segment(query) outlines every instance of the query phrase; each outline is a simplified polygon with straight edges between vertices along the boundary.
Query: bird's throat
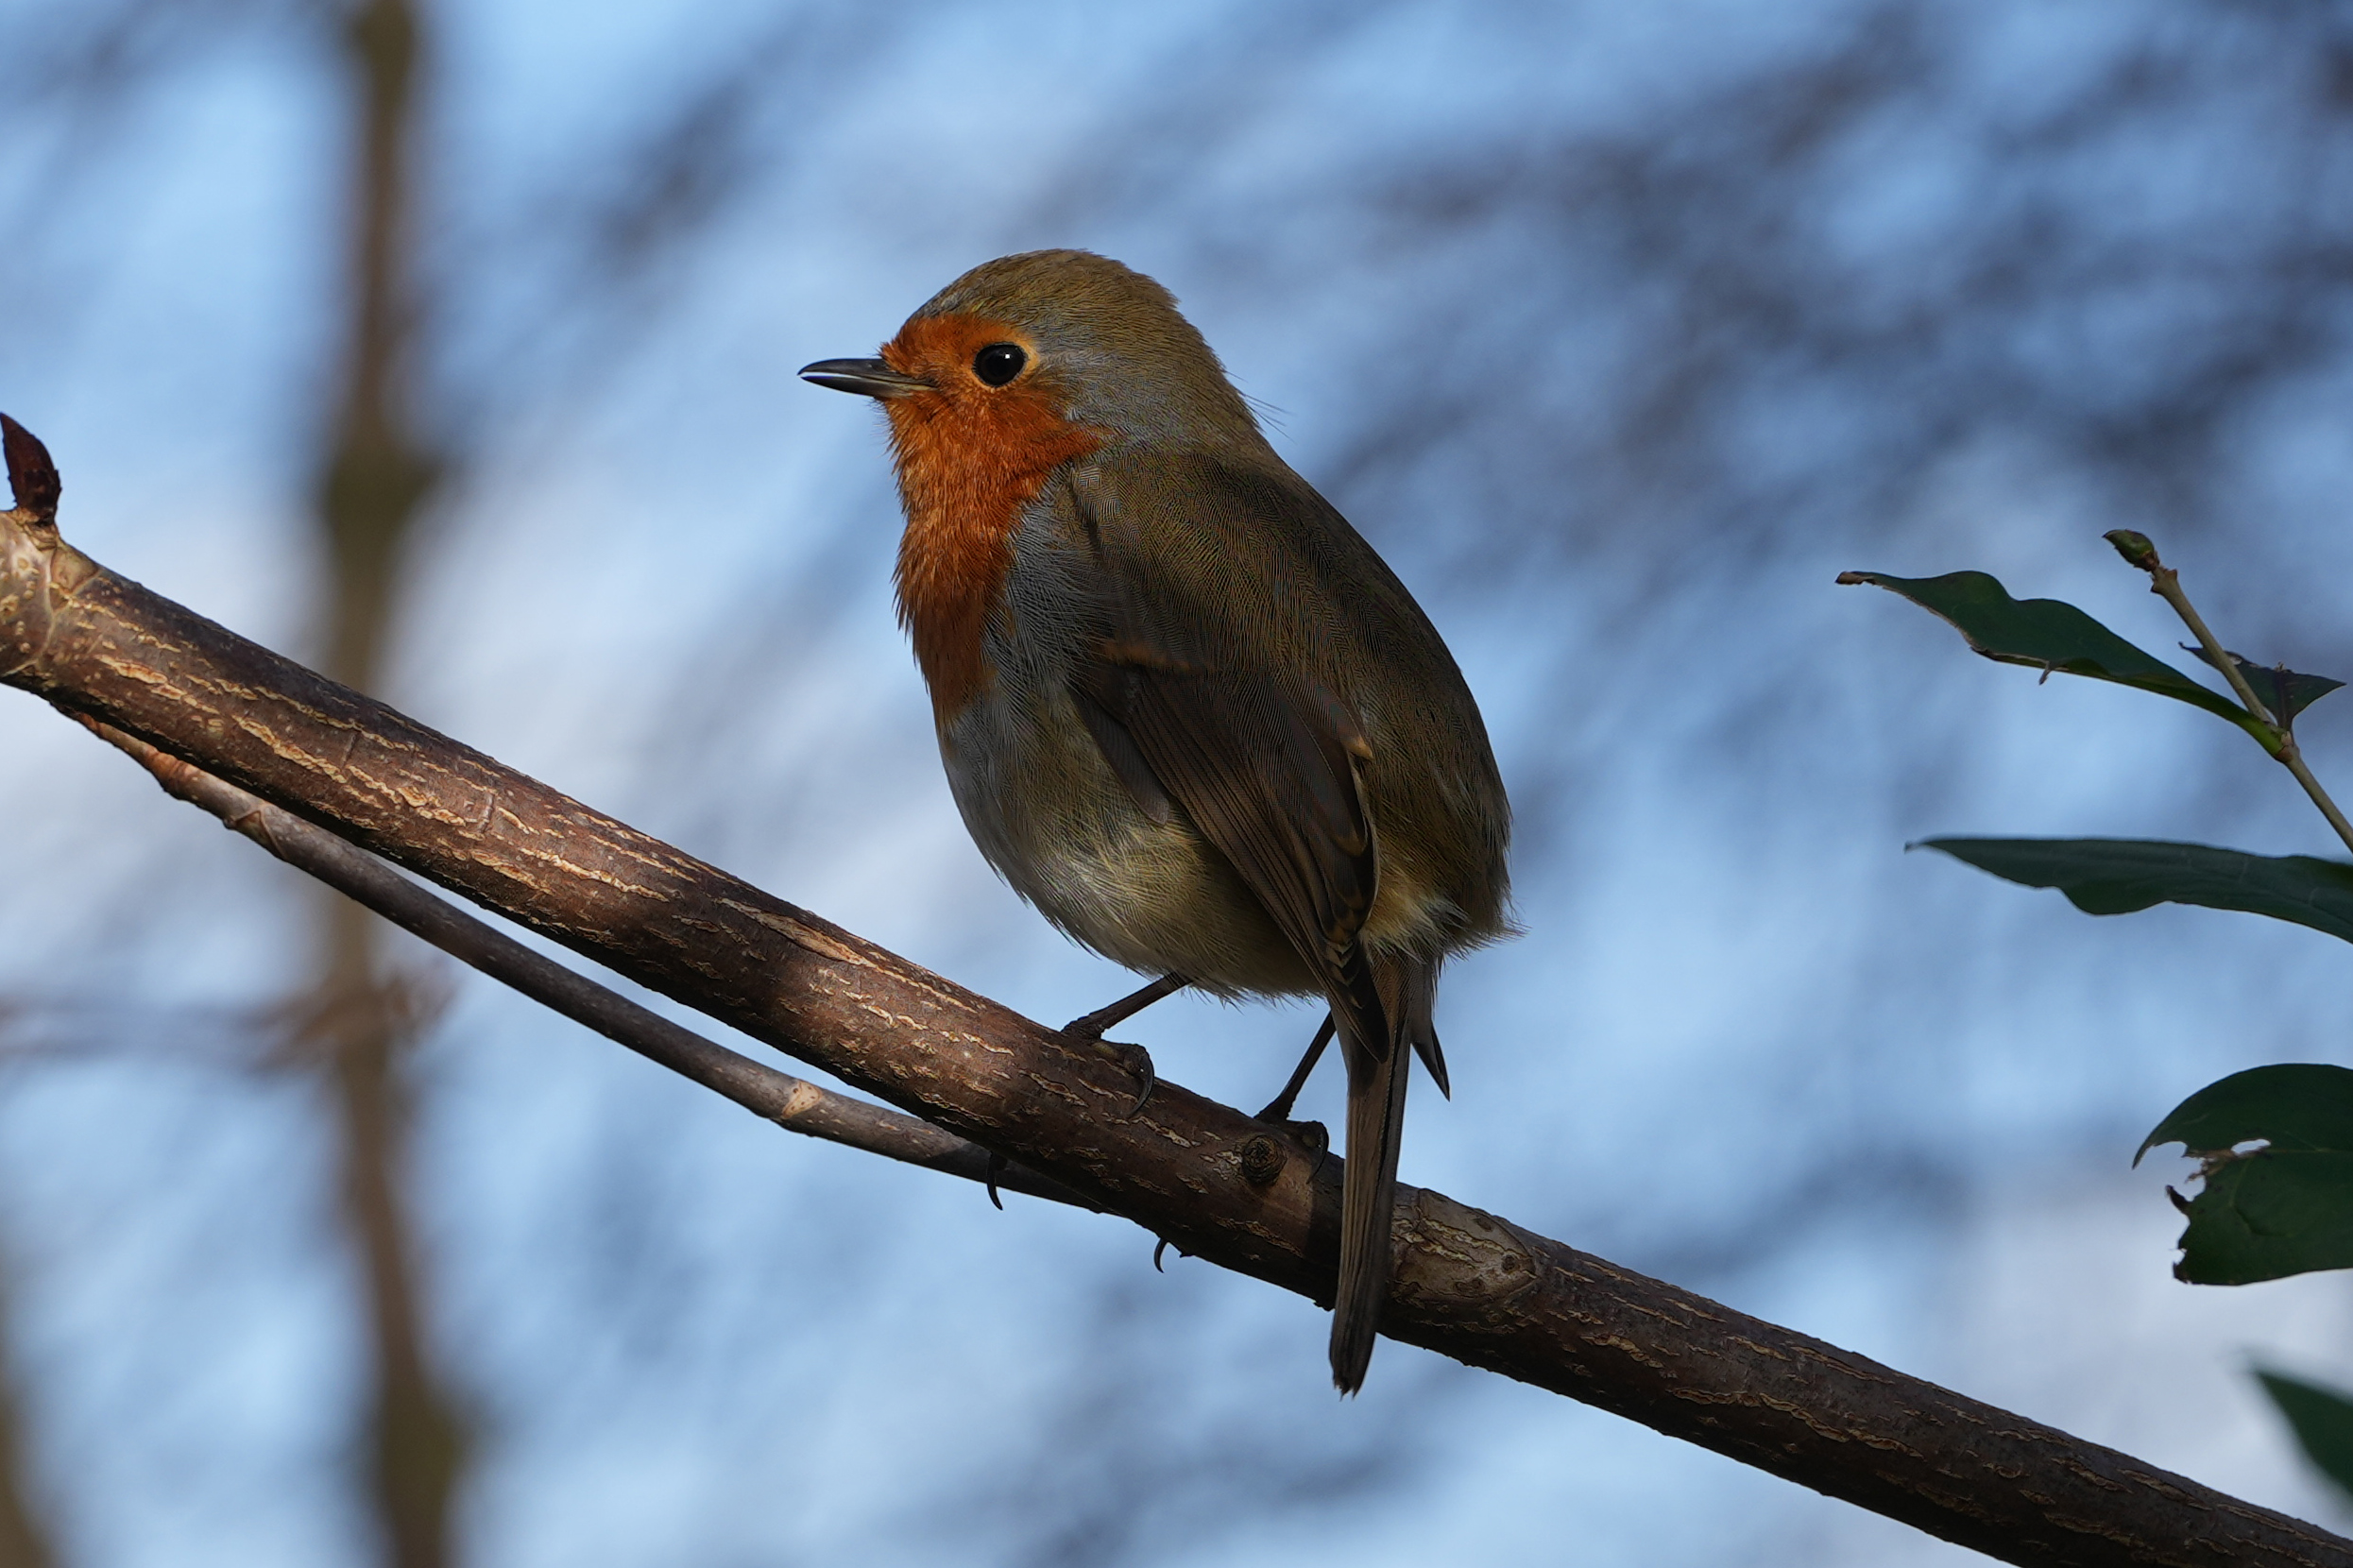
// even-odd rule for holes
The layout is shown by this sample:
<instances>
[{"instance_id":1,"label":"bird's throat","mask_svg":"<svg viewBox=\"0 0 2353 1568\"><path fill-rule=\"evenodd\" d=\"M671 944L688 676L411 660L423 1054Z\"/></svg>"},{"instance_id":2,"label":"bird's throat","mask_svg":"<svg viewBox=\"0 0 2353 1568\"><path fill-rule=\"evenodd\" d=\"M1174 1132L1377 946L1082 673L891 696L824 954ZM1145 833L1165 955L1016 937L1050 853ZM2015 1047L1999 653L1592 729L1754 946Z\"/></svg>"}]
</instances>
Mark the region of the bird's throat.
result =
<instances>
[{"instance_id":1,"label":"bird's throat","mask_svg":"<svg viewBox=\"0 0 2353 1568\"><path fill-rule=\"evenodd\" d=\"M1100 447L1101 436L1065 418L1046 399L1017 387L989 394L976 387L963 392L926 392L889 401L893 451L907 520L895 572L898 607L930 691L937 724L945 725L989 682L985 636L992 617L1000 613L1020 516L1057 468Z\"/></svg>"}]
</instances>

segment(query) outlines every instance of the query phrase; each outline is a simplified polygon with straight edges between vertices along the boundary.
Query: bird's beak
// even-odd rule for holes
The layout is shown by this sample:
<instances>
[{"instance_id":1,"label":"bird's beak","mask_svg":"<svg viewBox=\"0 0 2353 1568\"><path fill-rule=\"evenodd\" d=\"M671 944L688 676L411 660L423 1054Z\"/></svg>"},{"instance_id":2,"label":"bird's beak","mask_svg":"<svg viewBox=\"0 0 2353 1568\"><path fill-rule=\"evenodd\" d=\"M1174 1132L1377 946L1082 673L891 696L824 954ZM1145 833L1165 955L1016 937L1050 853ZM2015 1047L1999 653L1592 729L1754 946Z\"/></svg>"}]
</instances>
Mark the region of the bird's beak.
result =
<instances>
[{"instance_id":1,"label":"bird's beak","mask_svg":"<svg viewBox=\"0 0 2353 1568\"><path fill-rule=\"evenodd\" d=\"M933 388L930 382L896 371L880 359L833 359L811 363L798 371L801 378L822 387L888 400Z\"/></svg>"}]
</instances>

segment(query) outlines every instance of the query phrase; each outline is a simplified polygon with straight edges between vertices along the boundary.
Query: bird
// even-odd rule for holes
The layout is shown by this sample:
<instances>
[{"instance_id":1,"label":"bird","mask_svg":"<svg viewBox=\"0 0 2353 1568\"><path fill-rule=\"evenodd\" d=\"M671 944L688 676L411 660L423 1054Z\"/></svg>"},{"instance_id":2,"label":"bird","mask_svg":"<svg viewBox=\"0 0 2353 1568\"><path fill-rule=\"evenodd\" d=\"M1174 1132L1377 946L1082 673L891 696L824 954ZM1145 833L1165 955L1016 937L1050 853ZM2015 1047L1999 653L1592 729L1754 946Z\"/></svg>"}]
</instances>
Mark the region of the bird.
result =
<instances>
[{"instance_id":1,"label":"bird","mask_svg":"<svg viewBox=\"0 0 2353 1568\"><path fill-rule=\"evenodd\" d=\"M1158 980L1067 1027L1089 1042L1141 1008L1188 986L1220 997L1310 996L1329 1011L1290 1083L1261 1117L1281 1120L1327 1041L1338 1036L1347 1074L1341 1232L1328 1350L1333 1381L1344 1396L1363 1386L1392 1270L1394 1195L1410 1051L1450 1091L1432 1006L1443 961L1509 933L1509 806L1477 704L1443 639L1392 571L1343 517L1279 456L1212 349L1159 281L1087 250L1049 248L974 266L917 309L875 358L818 360L798 372L809 383L879 401L905 520L895 571L897 608L927 686L949 789L979 851L1020 896L1081 946ZM1134 1069L1150 1094L1151 1064L1139 1048L1104 1046Z\"/></svg>"}]
</instances>

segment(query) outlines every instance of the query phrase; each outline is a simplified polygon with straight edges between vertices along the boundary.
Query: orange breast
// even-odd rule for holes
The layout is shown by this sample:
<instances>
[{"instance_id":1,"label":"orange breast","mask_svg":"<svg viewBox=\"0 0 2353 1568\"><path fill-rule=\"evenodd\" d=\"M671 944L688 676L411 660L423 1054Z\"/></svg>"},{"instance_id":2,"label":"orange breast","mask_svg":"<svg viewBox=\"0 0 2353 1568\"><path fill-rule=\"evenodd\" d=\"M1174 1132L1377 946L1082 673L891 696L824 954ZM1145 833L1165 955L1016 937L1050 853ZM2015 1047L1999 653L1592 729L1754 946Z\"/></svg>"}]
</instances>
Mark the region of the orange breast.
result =
<instances>
[{"instance_id":1,"label":"orange breast","mask_svg":"<svg viewBox=\"0 0 2353 1568\"><path fill-rule=\"evenodd\" d=\"M929 378L936 388L887 401L894 458L907 520L895 571L898 608L931 694L936 722L944 726L990 679L982 640L992 616L1001 612L1004 581L1013 562L1012 538L1024 506L1035 498L1052 469L1100 446L1100 435L1066 418L1055 399L1026 377L1004 388L987 388L970 371L974 353L990 343L1024 342L1024 335L1001 322L953 315L912 320L882 353L895 369Z\"/></svg>"}]
</instances>

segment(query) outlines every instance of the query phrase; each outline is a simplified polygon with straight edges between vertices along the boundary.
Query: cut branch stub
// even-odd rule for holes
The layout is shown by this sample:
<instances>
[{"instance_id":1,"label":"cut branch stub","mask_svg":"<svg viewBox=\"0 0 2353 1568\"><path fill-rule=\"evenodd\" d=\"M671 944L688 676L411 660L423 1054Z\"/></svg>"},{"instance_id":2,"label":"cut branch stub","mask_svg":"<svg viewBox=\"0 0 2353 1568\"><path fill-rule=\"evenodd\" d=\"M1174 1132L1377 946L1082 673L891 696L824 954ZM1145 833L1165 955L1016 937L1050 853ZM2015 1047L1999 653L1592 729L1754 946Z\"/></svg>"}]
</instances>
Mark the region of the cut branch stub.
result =
<instances>
[{"instance_id":1,"label":"cut branch stub","mask_svg":"<svg viewBox=\"0 0 2353 1568\"><path fill-rule=\"evenodd\" d=\"M35 525L53 525L61 493L61 480L44 445L6 413L0 413L0 451L4 452L15 510Z\"/></svg>"}]
</instances>

